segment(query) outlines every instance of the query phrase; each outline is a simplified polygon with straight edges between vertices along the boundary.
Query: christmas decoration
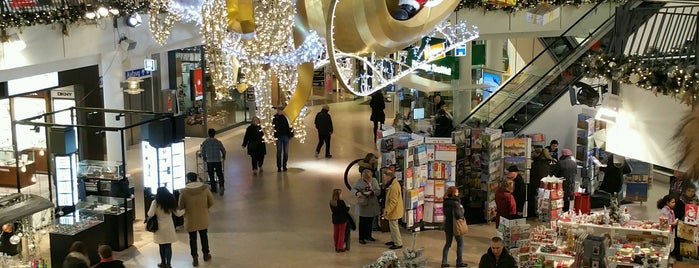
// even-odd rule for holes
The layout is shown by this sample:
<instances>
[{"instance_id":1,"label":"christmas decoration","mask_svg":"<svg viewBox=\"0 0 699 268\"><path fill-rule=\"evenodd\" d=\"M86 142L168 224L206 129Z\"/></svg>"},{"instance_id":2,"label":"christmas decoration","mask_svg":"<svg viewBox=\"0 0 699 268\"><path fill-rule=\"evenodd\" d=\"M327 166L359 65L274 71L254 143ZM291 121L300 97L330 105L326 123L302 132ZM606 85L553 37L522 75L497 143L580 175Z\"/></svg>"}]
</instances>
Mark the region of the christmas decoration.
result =
<instances>
[{"instance_id":1,"label":"christmas decoration","mask_svg":"<svg viewBox=\"0 0 699 268\"><path fill-rule=\"evenodd\" d=\"M587 55L582 64L584 75L589 78L596 78L601 77L627 84L631 84L643 89L651 91L655 94L669 95L679 99L681 103L689 105L694 103L699 93L699 68L683 56L694 54L693 48L675 49L668 53L658 54L652 51L643 56L636 55L616 57L602 53Z\"/></svg>"},{"instance_id":2,"label":"christmas decoration","mask_svg":"<svg viewBox=\"0 0 699 268\"><path fill-rule=\"evenodd\" d=\"M426 0L399 0L399 8L391 12L392 17L396 19L401 21L409 19L411 17L420 10L423 5L428 1Z\"/></svg>"}]
</instances>

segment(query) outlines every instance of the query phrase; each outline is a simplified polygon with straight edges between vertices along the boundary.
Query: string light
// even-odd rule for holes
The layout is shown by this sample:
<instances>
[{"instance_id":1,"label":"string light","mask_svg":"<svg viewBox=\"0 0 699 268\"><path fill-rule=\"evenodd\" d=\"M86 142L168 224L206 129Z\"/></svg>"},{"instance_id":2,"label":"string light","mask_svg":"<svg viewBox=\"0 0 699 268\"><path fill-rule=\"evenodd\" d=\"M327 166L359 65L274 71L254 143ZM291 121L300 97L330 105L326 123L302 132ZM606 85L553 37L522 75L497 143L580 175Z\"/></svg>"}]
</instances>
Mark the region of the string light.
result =
<instances>
[{"instance_id":1,"label":"string light","mask_svg":"<svg viewBox=\"0 0 699 268\"><path fill-rule=\"evenodd\" d=\"M161 11L167 10L170 5L170 1L166 0L151 0L150 3L149 16L150 14L150 21L149 26L152 34L157 43L161 45L166 45L166 40L170 37L170 32L175 22L181 20L181 15L177 13L166 13L164 18L161 24L161 20L159 17Z\"/></svg>"},{"instance_id":2,"label":"string light","mask_svg":"<svg viewBox=\"0 0 699 268\"><path fill-rule=\"evenodd\" d=\"M229 89L233 87L236 83L234 75L236 71L237 66L235 66L236 59L226 50L222 48L223 40L226 36L227 19L226 14L226 5L225 0L208 0L202 6L201 13L203 18L201 30L204 37L205 50L205 58L207 62L208 73L210 74L216 93L216 99L231 99Z\"/></svg>"}]
</instances>

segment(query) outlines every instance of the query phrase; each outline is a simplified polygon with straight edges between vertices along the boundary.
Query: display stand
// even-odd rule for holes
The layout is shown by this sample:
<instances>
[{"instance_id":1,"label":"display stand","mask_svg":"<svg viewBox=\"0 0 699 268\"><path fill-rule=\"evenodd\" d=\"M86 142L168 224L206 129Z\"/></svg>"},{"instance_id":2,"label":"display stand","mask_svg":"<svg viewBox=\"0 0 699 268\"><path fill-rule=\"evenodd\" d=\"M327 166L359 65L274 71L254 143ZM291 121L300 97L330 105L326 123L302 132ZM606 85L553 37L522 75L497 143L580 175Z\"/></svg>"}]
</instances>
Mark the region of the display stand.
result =
<instances>
[{"instance_id":1,"label":"display stand","mask_svg":"<svg viewBox=\"0 0 699 268\"><path fill-rule=\"evenodd\" d=\"M531 226L526 223L526 219L508 219L504 217L500 217L497 235L503 239L504 245L508 250L509 254L513 256L517 263L517 267L522 267L525 263L529 261L531 253L530 234L531 230Z\"/></svg>"},{"instance_id":2,"label":"display stand","mask_svg":"<svg viewBox=\"0 0 699 268\"><path fill-rule=\"evenodd\" d=\"M544 177L541 181L541 185L538 191L539 201L538 199L539 219L541 222L548 223L555 222L562 213L563 203L563 184L562 180L554 177Z\"/></svg>"},{"instance_id":3,"label":"display stand","mask_svg":"<svg viewBox=\"0 0 699 268\"><path fill-rule=\"evenodd\" d=\"M451 138L437 138L427 137L424 144L419 146L424 146L427 157L427 162L420 162L420 170L421 176L427 175L424 186L424 222L423 227L426 229L441 229L445 219L443 199L447 188L451 186L456 186L455 176L456 168L457 146L453 144ZM417 150L422 151L419 147Z\"/></svg>"},{"instance_id":4,"label":"display stand","mask_svg":"<svg viewBox=\"0 0 699 268\"><path fill-rule=\"evenodd\" d=\"M78 201L79 199L79 194L77 172L77 153L71 153L66 155L54 155L54 160L56 184L56 200L59 208L66 208L70 212Z\"/></svg>"},{"instance_id":5,"label":"display stand","mask_svg":"<svg viewBox=\"0 0 699 268\"><path fill-rule=\"evenodd\" d=\"M124 250L134 243L133 223L135 219L133 199L101 196L88 196L85 201L79 202L76 206L79 211L87 212L95 214L102 214L105 228L110 231L105 234L105 243L110 246L113 250L118 251Z\"/></svg>"},{"instance_id":6,"label":"display stand","mask_svg":"<svg viewBox=\"0 0 699 268\"><path fill-rule=\"evenodd\" d=\"M576 134L576 151L575 156L578 166L582 168L581 173L581 181L578 186L577 182L573 185L576 189L579 186L589 190L586 191L591 194L592 194L598 186L597 183L599 182L598 175L596 172L596 165L601 165L599 158L600 158L600 153L595 143L594 135L597 130L597 123L592 115L582 113L578 114Z\"/></svg>"},{"instance_id":7,"label":"display stand","mask_svg":"<svg viewBox=\"0 0 699 268\"><path fill-rule=\"evenodd\" d=\"M88 256L92 264L98 263L100 259L96 249L101 245L105 243L105 235L108 230L103 222L102 214L95 214L79 210L56 219L53 231L50 231L51 267L57 268L61 268L66 257L70 251L70 247L75 241L82 241L88 250Z\"/></svg>"},{"instance_id":8,"label":"display stand","mask_svg":"<svg viewBox=\"0 0 699 268\"><path fill-rule=\"evenodd\" d=\"M165 187L172 192L185 187L186 183L186 178L184 141L175 142L161 147L152 146L148 141L142 141L143 170L144 186L150 190L150 194L155 195L158 187Z\"/></svg>"},{"instance_id":9,"label":"display stand","mask_svg":"<svg viewBox=\"0 0 699 268\"><path fill-rule=\"evenodd\" d=\"M502 133L500 129L480 129L474 128L464 132L470 133L470 147L466 147L467 161L470 166L470 172L462 171L467 174L466 184L469 188L464 192L469 198L469 202L467 210L467 221L472 224L475 223L481 223L489 221L495 217L495 193L503 176ZM465 168L465 164L459 168Z\"/></svg>"},{"instance_id":10,"label":"display stand","mask_svg":"<svg viewBox=\"0 0 699 268\"><path fill-rule=\"evenodd\" d=\"M480 155L483 150L481 138L482 129L477 129L466 128L452 132L452 136L457 146L457 155L456 170L457 186L460 187L460 193L465 196L464 205L466 219L469 224L478 224L487 222L485 212L485 204L487 200L487 190L485 186L481 181L481 160Z\"/></svg>"}]
</instances>

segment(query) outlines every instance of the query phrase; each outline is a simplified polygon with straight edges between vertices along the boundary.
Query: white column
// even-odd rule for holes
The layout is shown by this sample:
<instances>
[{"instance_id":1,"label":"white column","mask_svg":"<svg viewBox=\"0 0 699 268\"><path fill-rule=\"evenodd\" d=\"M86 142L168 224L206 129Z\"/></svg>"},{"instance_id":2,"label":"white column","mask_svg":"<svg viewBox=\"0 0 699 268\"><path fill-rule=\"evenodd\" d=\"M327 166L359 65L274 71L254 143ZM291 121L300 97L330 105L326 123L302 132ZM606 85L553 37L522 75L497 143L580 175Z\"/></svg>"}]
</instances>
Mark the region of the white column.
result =
<instances>
[{"instance_id":1,"label":"white column","mask_svg":"<svg viewBox=\"0 0 699 268\"><path fill-rule=\"evenodd\" d=\"M125 80L125 75L124 68L122 64L122 53L117 51L107 52L101 54L100 65L100 72L102 75L102 81L104 104L104 109L124 109L124 98L123 91L120 86L120 82ZM107 158L108 161L122 161L122 145L121 132L106 132ZM109 127L124 127L125 117L116 122L116 114L107 113L105 116L105 125Z\"/></svg>"},{"instance_id":2,"label":"white column","mask_svg":"<svg viewBox=\"0 0 699 268\"><path fill-rule=\"evenodd\" d=\"M459 58L459 80L453 79L451 82L453 90L453 96L454 102L452 105L452 113L455 125L459 124L470 112L472 108L471 104L472 90L465 90L465 88L469 88L472 84L472 76L471 71L472 67L471 63L472 53L468 53L466 56ZM471 43L470 42L466 44L468 52L472 51Z\"/></svg>"},{"instance_id":3,"label":"white column","mask_svg":"<svg viewBox=\"0 0 699 268\"><path fill-rule=\"evenodd\" d=\"M501 39L491 39L486 41L486 68L497 71L504 71L503 54L503 46L505 40Z\"/></svg>"}]
</instances>

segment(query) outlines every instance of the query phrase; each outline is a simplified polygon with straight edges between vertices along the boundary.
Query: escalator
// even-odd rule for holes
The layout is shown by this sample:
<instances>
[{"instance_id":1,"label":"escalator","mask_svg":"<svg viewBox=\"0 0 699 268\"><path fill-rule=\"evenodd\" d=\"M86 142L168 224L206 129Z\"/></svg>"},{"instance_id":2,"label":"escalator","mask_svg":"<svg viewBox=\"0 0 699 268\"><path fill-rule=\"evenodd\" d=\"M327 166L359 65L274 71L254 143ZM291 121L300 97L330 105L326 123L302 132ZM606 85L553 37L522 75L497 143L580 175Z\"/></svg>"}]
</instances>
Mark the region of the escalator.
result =
<instances>
[{"instance_id":1,"label":"escalator","mask_svg":"<svg viewBox=\"0 0 699 268\"><path fill-rule=\"evenodd\" d=\"M615 13L599 24L598 17L593 16L601 4L597 4L559 37L549 38L541 40L548 46L523 69L505 83L485 101L480 104L474 110L462 123L473 126L497 128L516 133L521 130L563 95L568 92L568 88L583 77L581 62L589 51L609 51L615 36L614 27L617 20ZM629 28L638 27L660 9L665 4L656 2L640 2L634 1L616 9L629 10L641 7L640 12L634 12L635 18Z\"/></svg>"}]
</instances>

